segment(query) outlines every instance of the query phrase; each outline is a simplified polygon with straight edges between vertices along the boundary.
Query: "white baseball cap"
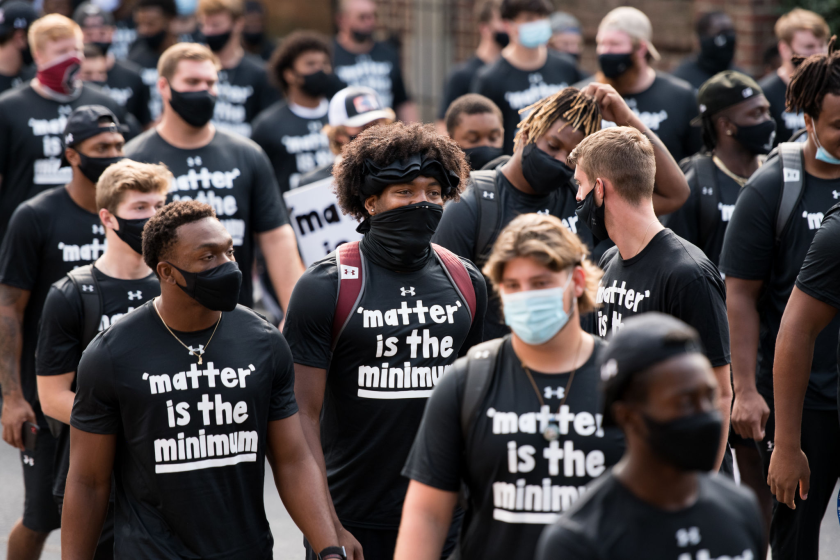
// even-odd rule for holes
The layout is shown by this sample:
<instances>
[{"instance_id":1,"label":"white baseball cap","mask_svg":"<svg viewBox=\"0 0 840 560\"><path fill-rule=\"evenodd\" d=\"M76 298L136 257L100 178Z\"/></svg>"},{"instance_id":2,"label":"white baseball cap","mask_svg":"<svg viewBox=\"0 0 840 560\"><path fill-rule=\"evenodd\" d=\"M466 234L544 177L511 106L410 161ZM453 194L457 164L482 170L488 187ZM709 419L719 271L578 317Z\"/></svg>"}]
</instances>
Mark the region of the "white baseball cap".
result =
<instances>
[{"instance_id":1,"label":"white baseball cap","mask_svg":"<svg viewBox=\"0 0 840 560\"><path fill-rule=\"evenodd\" d=\"M328 118L329 126L341 126L360 127L378 119L395 119L395 112L390 108L384 107L378 95L372 88L352 86L341 90L334 95L329 103Z\"/></svg>"},{"instance_id":2,"label":"white baseball cap","mask_svg":"<svg viewBox=\"0 0 840 560\"><path fill-rule=\"evenodd\" d=\"M598 32L609 30L616 30L623 31L632 38L646 43L648 51L655 60L660 60L660 55L652 43L652 26L648 17L641 11L636 8L624 6L613 9L602 20L599 25Z\"/></svg>"}]
</instances>

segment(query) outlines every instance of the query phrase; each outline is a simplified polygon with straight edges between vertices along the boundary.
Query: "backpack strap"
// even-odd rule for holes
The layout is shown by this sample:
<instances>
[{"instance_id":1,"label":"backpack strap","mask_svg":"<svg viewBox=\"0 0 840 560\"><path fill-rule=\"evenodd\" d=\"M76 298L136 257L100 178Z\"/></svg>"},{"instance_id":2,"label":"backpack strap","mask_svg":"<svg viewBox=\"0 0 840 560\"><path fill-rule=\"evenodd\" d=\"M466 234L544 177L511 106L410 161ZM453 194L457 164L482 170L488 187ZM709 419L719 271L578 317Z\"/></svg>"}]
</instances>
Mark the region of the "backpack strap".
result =
<instances>
[{"instance_id":1,"label":"backpack strap","mask_svg":"<svg viewBox=\"0 0 840 560\"><path fill-rule=\"evenodd\" d=\"M332 331L332 348L334 349L341 334L349 321L351 314L361 300L364 286L364 263L358 241L341 244L336 250L336 259L339 278L337 300Z\"/></svg>"},{"instance_id":2,"label":"backpack strap","mask_svg":"<svg viewBox=\"0 0 840 560\"><path fill-rule=\"evenodd\" d=\"M81 342L82 347L86 348L98 332L104 307L101 291L93 271L93 264L77 268L69 272L68 276L75 286L81 297L83 308L83 332Z\"/></svg>"},{"instance_id":3,"label":"backpack strap","mask_svg":"<svg viewBox=\"0 0 840 560\"><path fill-rule=\"evenodd\" d=\"M715 165L711 156L703 153L698 153L690 158L695 170L700 191L699 220L699 246L704 247L707 241L711 236L719 219L718 205L720 201L720 195L717 183Z\"/></svg>"},{"instance_id":4,"label":"backpack strap","mask_svg":"<svg viewBox=\"0 0 840 560\"><path fill-rule=\"evenodd\" d=\"M478 344L469 350L466 357L467 363L466 380L461 405L460 420L462 435L466 442L479 413L479 409L485 398L492 381L500 349L506 338L500 338Z\"/></svg>"},{"instance_id":5,"label":"backpack strap","mask_svg":"<svg viewBox=\"0 0 840 560\"><path fill-rule=\"evenodd\" d=\"M475 290L468 270L463 262L453 253L447 249L439 245L432 243L433 248L436 256L441 263L446 274L458 293L460 299L466 303L469 310L471 325L475 318L477 305Z\"/></svg>"},{"instance_id":6,"label":"backpack strap","mask_svg":"<svg viewBox=\"0 0 840 560\"><path fill-rule=\"evenodd\" d=\"M800 201L804 190L804 176L802 151L804 144L798 143L785 142L778 145L782 168L782 190L776 215L775 230L775 241L777 245L781 242L782 236L787 228L793 213Z\"/></svg>"},{"instance_id":7,"label":"backpack strap","mask_svg":"<svg viewBox=\"0 0 840 560\"><path fill-rule=\"evenodd\" d=\"M499 230L499 222L501 218L501 213L498 190L496 186L496 171L491 169L486 171L474 171L470 175L477 204L478 217L476 231L473 262L480 266L486 259L493 241Z\"/></svg>"}]
</instances>

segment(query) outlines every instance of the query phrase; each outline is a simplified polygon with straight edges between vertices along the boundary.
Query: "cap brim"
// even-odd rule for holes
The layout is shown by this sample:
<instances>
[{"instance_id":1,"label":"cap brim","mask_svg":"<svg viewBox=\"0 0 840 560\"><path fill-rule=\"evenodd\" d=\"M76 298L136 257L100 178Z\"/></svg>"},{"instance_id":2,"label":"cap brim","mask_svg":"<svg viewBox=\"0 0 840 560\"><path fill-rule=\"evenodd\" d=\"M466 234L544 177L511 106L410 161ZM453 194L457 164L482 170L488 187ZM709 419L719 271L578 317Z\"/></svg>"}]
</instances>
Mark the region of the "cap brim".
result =
<instances>
[{"instance_id":1,"label":"cap brim","mask_svg":"<svg viewBox=\"0 0 840 560\"><path fill-rule=\"evenodd\" d=\"M658 61L661 60L661 56L658 51L652 43L651 41L647 41L647 45L648 51L651 55L653 59Z\"/></svg>"},{"instance_id":2,"label":"cap brim","mask_svg":"<svg viewBox=\"0 0 840 560\"><path fill-rule=\"evenodd\" d=\"M366 125L378 119L388 119L395 120L396 116L393 110L387 107L386 109L376 110L357 115L347 120L343 125L351 127L358 127Z\"/></svg>"},{"instance_id":3,"label":"cap brim","mask_svg":"<svg viewBox=\"0 0 840 560\"><path fill-rule=\"evenodd\" d=\"M700 127L702 124L702 115L698 115L690 121L690 125L696 127Z\"/></svg>"}]
</instances>

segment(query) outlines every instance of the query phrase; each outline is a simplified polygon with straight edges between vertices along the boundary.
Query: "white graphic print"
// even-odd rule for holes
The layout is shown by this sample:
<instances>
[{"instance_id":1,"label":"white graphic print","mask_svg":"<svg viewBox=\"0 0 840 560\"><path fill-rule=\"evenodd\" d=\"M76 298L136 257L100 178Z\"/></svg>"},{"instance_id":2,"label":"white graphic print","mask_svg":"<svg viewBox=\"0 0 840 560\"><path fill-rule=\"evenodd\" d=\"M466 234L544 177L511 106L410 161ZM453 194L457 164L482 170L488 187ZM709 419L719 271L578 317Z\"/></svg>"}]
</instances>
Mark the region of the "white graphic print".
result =
<instances>
[{"instance_id":1,"label":"white graphic print","mask_svg":"<svg viewBox=\"0 0 840 560\"><path fill-rule=\"evenodd\" d=\"M735 207L734 203L733 205L727 205L722 203L718 203L718 208L721 213L721 218L722 222L729 222Z\"/></svg>"},{"instance_id":2,"label":"white graphic print","mask_svg":"<svg viewBox=\"0 0 840 560\"><path fill-rule=\"evenodd\" d=\"M573 233L577 233L578 232L577 228L578 218L576 214L561 219L562 224ZM548 214L548 210L546 210L545 213Z\"/></svg>"},{"instance_id":3,"label":"white graphic print","mask_svg":"<svg viewBox=\"0 0 840 560\"><path fill-rule=\"evenodd\" d=\"M113 315L109 316L104 314L101 317L99 328L99 332L107 329L127 314L136 308L129 306L125 313L117 313Z\"/></svg>"},{"instance_id":4,"label":"white graphic print","mask_svg":"<svg viewBox=\"0 0 840 560\"><path fill-rule=\"evenodd\" d=\"M691 527L687 529L679 529L676 534L677 544L678 547L685 547L699 544L701 540L699 528L695 527Z\"/></svg>"},{"instance_id":5,"label":"white graphic print","mask_svg":"<svg viewBox=\"0 0 840 560\"><path fill-rule=\"evenodd\" d=\"M505 92L504 96L509 105L512 109L517 110L524 108L568 86L564 81L558 84L546 84L540 72L535 73L529 74L528 78L530 86L526 89L521 91L511 91ZM524 114L520 116L524 118Z\"/></svg>"},{"instance_id":6,"label":"white graphic print","mask_svg":"<svg viewBox=\"0 0 840 560\"><path fill-rule=\"evenodd\" d=\"M165 400L167 422L169 428L189 427L192 421L202 427L189 436L183 431L169 438L159 438L152 442L156 474L183 472L234 465L243 462L257 462L258 432L251 430L236 430L219 433L206 433L221 426L224 431L244 423L250 416L247 403L243 401L235 402L225 400L232 391L224 391L228 395L203 393L199 402L177 402L173 400ZM200 370L196 363L192 363L189 371L179 372L171 376L165 373L154 375L143 373L142 380L148 381L150 393L154 395L202 388L224 390L217 386L217 379L228 390L245 389L249 376L257 370L253 364L240 368L226 367L219 369L210 361L205 369ZM194 408L191 415L191 404Z\"/></svg>"},{"instance_id":7,"label":"white graphic print","mask_svg":"<svg viewBox=\"0 0 840 560\"><path fill-rule=\"evenodd\" d=\"M193 346L189 346L188 348L191 355L196 355L200 356L204 354L205 348L204 344L199 344L196 349Z\"/></svg>"},{"instance_id":8,"label":"white graphic print","mask_svg":"<svg viewBox=\"0 0 840 560\"><path fill-rule=\"evenodd\" d=\"M400 288L401 294L404 298L407 295L415 296L415 291L414 287L409 287L407 290L404 286Z\"/></svg>"},{"instance_id":9,"label":"white graphic print","mask_svg":"<svg viewBox=\"0 0 840 560\"><path fill-rule=\"evenodd\" d=\"M334 160L334 156L329 148L329 141L326 135L322 133L323 124L320 120L310 121L307 126L309 131L306 135L294 136L286 135L280 138L288 154L295 156L297 172L290 175L289 184L291 190L298 187L301 175L318 167L328 165Z\"/></svg>"},{"instance_id":10,"label":"white graphic print","mask_svg":"<svg viewBox=\"0 0 840 560\"><path fill-rule=\"evenodd\" d=\"M335 67L335 72L339 78L350 86L360 86L369 87L375 90L379 96L384 107L393 107L393 99L391 73L393 66L391 61L374 61L366 54L356 56L356 64Z\"/></svg>"},{"instance_id":11,"label":"white graphic print","mask_svg":"<svg viewBox=\"0 0 840 560\"><path fill-rule=\"evenodd\" d=\"M27 123L35 137L42 137L43 154L44 158L35 160L33 166L34 177L33 181L36 185L68 183L72 178L72 167L62 167L60 158L63 148L61 138L67 121L67 117L73 110L69 105L60 105L58 109L58 117L51 119L42 119L30 118Z\"/></svg>"},{"instance_id":12,"label":"white graphic print","mask_svg":"<svg viewBox=\"0 0 840 560\"><path fill-rule=\"evenodd\" d=\"M792 113L785 111L781 116L785 123L786 128L791 131L797 131L801 129L805 128L804 113Z\"/></svg>"},{"instance_id":13,"label":"white graphic print","mask_svg":"<svg viewBox=\"0 0 840 560\"><path fill-rule=\"evenodd\" d=\"M150 96L148 104L152 119L156 119L162 113L162 99L156 86L158 78L157 68L143 68L141 72L141 78L144 84L149 88Z\"/></svg>"},{"instance_id":14,"label":"white graphic print","mask_svg":"<svg viewBox=\"0 0 840 560\"><path fill-rule=\"evenodd\" d=\"M128 291L127 294L128 298L130 301L135 300L140 300L142 297L142 291L138 290L134 291Z\"/></svg>"},{"instance_id":15,"label":"white graphic print","mask_svg":"<svg viewBox=\"0 0 840 560\"><path fill-rule=\"evenodd\" d=\"M596 297L596 304L605 303L616 304L619 309L622 305L629 311L637 314L639 304L645 299L650 299L650 290L638 291L631 289L626 289L626 282L623 281L620 287L617 286L617 281L613 281L613 286L606 287L600 282ZM599 336L604 337L607 335L609 316L601 310L598 310L596 319ZM613 311L610 325L613 333L617 332L622 325L622 314L617 311Z\"/></svg>"},{"instance_id":16,"label":"white graphic print","mask_svg":"<svg viewBox=\"0 0 840 560\"><path fill-rule=\"evenodd\" d=\"M228 76L226 71L221 71L219 75L218 90L218 97L214 111L213 122L218 128L250 138L252 130L251 124L246 122L246 109L245 105L254 92L252 85L243 86L235 85L228 82Z\"/></svg>"},{"instance_id":17,"label":"white graphic print","mask_svg":"<svg viewBox=\"0 0 840 560\"><path fill-rule=\"evenodd\" d=\"M637 100L633 98L626 99L627 104L636 115L638 116L642 123L653 131L659 130L661 123L670 118L666 110L660 110L655 112L645 111L640 111L637 107ZM613 121L602 120L602 128L608 128L618 126Z\"/></svg>"},{"instance_id":18,"label":"white graphic print","mask_svg":"<svg viewBox=\"0 0 840 560\"><path fill-rule=\"evenodd\" d=\"M808 220L808 226L809 230L815 230L819 229L824 216L823 212L810 213L804 210L801 217Z\"/></svg>"},{"instance_id":19,"label":"white graphic print","mask_svg":"<svg viewBox=\"0 0 840 560\"><path fill-rule=\"evenodd\" d=\"M60 242L57 244L57 248L62 251L62 258L63 262L93 261L99 258L107 246L107 242L101 241L97 238L93 238L90 243L81 245L67 244Z\"/></svg>"},{"instance_id":20,"label":"white graphic print","mask_svg":"<svg viewBox=\"0 0 840 560\"><path fill-rule=\"evenodd\" d=\"M31 467L34 467L35 463L34 457L28 456L29 455L24 455L23 457L23 461L24 465L27 465Z\"/></svg>"},{"instance_id":21,"label":"white graphic print","mask_svg":"<svg viewBox=\"0 0 840 560\"><path fill-rule=\"evenodd\" d=\"M83 294L84 292L93 293L94 291L94 286L92 285L81 285Z\"/></svg>"},{"instance_id":22,"label":"white graphic print","mask_svg":"<svg viewBox=\"0 0 840 560\"><path fill-rule=\"evenodd\" d=\"M552 387L546 386L544 390L544 398L549 399L553 398L562 399L565 393L565 387L558 387L552 391Z\"/></svg>"},{"instance_id":23,"label":"white graphic print","mask_svg":"<svg viewBox=\"0 0 840 560\"><path fill-rule=\"evenodd\" d=\"M107 94L111 99L122 107L126 106L129 99L133 97L134 91L131 87L121 88L111 87L107 85L103 85L102 88L103 92Z\"/></svg>"},{"instance_id":24,"label":"white graphic print","mask_svg":"<svg viewBox=\"0 0 840 560\"><path fill-rule=\"evenodd\" d=\"M833 198L836 200L836 199L840 199L840 192L833 190L832 193Z\"/></svg>"}]
</instances>

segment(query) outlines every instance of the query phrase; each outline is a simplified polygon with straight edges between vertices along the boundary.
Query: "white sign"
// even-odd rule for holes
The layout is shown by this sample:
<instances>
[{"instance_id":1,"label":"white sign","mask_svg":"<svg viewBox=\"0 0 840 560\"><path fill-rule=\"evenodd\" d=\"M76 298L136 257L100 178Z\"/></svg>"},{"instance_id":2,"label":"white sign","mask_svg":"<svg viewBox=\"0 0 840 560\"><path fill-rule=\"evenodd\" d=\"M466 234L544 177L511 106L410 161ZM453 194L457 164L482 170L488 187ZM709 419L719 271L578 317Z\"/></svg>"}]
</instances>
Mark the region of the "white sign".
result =
<instances>
[{"instance_id":1,"label":"white sign","mask_svg":"<svg viewBox=\"0 0 840 560\"><path fill-rule=\"evenodd\" d=\"M296 233L298 244L304 264L308 266L332 252L339 245L346 242L360 240L363 236L355 231L359 223L350 217L342 214L333 190L333 179L329 177L306 186L290 190L284 194L284 200L289 211L290 221Z\"/></svg>"}]
</instances>

